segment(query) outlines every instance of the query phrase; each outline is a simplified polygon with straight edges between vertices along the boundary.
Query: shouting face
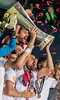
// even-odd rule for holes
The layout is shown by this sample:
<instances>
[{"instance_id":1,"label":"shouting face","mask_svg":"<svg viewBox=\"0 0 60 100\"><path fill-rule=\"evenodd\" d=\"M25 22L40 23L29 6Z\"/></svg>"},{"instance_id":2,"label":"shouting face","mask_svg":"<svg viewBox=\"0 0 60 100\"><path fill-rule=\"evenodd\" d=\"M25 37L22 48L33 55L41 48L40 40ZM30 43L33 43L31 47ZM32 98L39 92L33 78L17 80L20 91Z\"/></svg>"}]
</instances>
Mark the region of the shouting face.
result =
<instances>
[{"instance_id":1,"label":"shouting face","mask_svg":"<svg viewBox=\"0 0 60 100\"><path fill-rule=\"evenodd\" d=\"M28 70L32 71L36 70L37 66L36 65L36 61L35 56L31 54L28 59L28 60L26 64Z\"/></svg>"},{"instance_id":2,"label":"shouting face","mask_svg":"<svg viewBox=\"0 0 60 100\"><path fill-rule=\"evenodd\" d=\"M24 43L25 44L29 35L27 30L23 28L22 28L19 33L18 40L18 42Z\"/></svg>"}]
</instances>

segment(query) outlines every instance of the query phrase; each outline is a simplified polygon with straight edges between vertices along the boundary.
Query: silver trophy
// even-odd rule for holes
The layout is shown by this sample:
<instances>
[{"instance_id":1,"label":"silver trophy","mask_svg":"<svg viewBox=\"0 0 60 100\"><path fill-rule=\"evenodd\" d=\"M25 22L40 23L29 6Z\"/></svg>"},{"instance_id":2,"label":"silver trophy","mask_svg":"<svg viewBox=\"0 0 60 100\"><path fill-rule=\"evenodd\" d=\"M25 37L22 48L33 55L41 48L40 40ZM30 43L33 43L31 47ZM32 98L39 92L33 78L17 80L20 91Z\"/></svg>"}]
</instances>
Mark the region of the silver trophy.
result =
<instances>
[{"instance_id":1,"label":"silver trophy","mask_svg":"<svg viewBox=\"0 0 60 100\"><path fill-rule=\"evenodd\" d=\"M28 26L29 27L32 29L35 25L37 27L33 22L26 12L25 11L21 4L18 2L14 4L7 12L10 14L11 14L15 13L19 24L20 25L28 30ZM54 36L46 34L46 33L39 29L39 30L37 34L36 39L39 43L40 50L44 50L43 49L52 39L54 39Z\"/></svg>"}]
</instances>

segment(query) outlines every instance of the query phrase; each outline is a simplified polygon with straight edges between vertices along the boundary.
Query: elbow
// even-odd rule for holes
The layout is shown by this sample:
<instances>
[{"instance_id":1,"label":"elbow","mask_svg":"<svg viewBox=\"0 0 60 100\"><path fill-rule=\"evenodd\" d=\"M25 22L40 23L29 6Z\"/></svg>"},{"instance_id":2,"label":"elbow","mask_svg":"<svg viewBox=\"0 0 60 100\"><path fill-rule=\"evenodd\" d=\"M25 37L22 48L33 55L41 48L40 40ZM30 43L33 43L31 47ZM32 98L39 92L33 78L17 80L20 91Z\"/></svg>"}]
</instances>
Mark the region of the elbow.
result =
<instances>
[{"instance_id":1,"label":"elbow","mask_svg":"<svg viewBox=\"0 0 60 100\"><path fill-rule=\"evenodd\" d=\"M23 64L21 65L22 64L18 64L16 65L19 70L21 70L23 68Z\"/></svg>"},{"instance_id":2,"label":"elbow","mask_svg":"<svg viewBox=\"0 0 60 100\"><path fill-rule=\"evenodd\" d=\"M20 68L21 64L22 63L18 63L18 62L14 65L18 68Z\"/></svg>"},{"instance_id":3,"label":"elbow","mask_svg":"<svg viewBox=\"0 0 60 100\"><path fill-rule=\"evenodd\" d=\"M18 66L20 65L17 66L20 71L22 68L22 66Z\"/></svg>"},{"instance_id":4,"label":"elbow","mask_svg":"<svg viewBox=\"0 0 60 100\"><path fill-rule=\"evenodd\" d=\"M15 44L13 47L12 45L12 51L15 50L16 46Z\"/></svg>"}]
</instances>

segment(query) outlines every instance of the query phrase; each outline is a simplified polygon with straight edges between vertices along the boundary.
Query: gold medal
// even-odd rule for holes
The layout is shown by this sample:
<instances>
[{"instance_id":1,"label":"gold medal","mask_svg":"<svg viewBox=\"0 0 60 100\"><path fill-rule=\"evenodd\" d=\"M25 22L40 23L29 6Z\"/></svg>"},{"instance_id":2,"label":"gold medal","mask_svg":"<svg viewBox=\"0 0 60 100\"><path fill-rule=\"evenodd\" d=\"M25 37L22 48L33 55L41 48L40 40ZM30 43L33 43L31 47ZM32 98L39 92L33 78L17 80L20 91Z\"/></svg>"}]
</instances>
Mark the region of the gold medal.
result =
<instances>
[{"instance_id":1,"label":"gold medal","mask_svg":"<svg viewBox=\"0 0 60 100\"><path fill-rule=\"evenodd\" d=\"M38 92L38 98L42 97L41 96Z\"/></svg>"}]
</instances>

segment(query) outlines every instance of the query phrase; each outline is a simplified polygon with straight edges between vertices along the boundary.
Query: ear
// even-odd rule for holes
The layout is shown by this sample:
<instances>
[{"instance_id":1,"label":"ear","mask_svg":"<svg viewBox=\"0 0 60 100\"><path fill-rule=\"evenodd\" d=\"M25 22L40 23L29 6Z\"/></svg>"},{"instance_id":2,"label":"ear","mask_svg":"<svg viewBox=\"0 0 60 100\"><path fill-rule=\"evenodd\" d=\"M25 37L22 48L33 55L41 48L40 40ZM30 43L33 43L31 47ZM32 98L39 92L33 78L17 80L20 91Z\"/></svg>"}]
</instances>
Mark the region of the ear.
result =
<instances>
[{"instance_id":1,"label":"ear","mask_svg":"<svg viewBox=\"0 0 60 100\"><path fill-rule=\"evenodd\" d=\"M41 65L42 64L38 64L39 68Z\"/></svg>"}]
</instances>

